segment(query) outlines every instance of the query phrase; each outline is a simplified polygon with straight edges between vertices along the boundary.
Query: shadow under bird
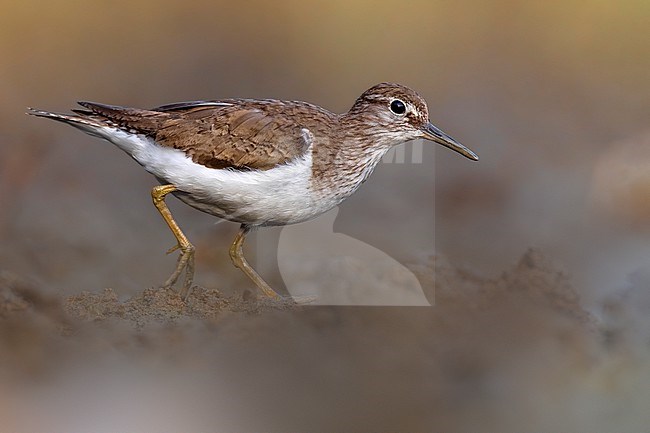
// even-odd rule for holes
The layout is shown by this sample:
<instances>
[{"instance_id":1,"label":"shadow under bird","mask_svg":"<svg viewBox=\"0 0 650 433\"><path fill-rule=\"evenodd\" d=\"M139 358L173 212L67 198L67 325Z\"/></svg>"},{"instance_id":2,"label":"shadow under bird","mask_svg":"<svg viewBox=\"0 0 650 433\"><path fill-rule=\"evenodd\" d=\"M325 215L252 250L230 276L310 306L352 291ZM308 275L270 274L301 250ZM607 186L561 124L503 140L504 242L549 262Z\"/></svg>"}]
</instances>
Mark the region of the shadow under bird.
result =
<instances>
[{"instance_id":1,"label":"shadow under bird","mask_svg":"<svg viewBox=\"0 0 650 433\"><path fill-rule=\"evenodd\" d=\"M335 207L357 190L372 172L385 153L394 146L410 140L425 139L445 146L472 160L479 160L476 154L430 123L426 101L414 91L399 84L381 83L363 92L347 113L337 114L306 102L274 100L232 99L175 103L151 109L128 108L89 102L78 102L84 108L71 110L76 114L65 114L29 109L28 114L64 122L94 136L102 138L116 145L157 178L160 184L152 189L153 202L178 242L170 251L180 250L177 266L162 287L171 288L185 271L180 296L186 297L192 285L194 270L194 248L173 218L164 200L169 193L202 212L242 224L230 248L230 256L235 266L243 271L265 295L275 298L280 297L244 259L242 248L246 235L256 227L288 225L309 220Z\"/></svg>"}]
</instances>

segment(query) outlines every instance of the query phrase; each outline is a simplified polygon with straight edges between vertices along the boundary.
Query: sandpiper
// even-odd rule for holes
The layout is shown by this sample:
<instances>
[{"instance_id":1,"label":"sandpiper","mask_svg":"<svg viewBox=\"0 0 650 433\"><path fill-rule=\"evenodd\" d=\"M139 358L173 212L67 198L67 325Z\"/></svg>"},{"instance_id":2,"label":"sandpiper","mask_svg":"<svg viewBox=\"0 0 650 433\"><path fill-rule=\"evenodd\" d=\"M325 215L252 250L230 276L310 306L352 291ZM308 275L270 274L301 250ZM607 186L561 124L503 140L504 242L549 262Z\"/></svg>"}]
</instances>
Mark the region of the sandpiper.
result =
<instances>
[{"instance_id":1,"label":"sandpiper","mask_svg":"<svg viewBox=\"0 0 650 433\"><path fill-rule=\"evenodd\" d=\"M185 271L180 294L184 299L192 286L194 270L194 248L175 221L165 203L165 197L170 193L195 209L241 224L239 232L230 247L230 256L234 265L243 271L265 295L275 298L280 297L245 260L242 249L245 237L253 229L265 226L280 226L302 222L318 216L339 204L357 190L373 171L383 155L393 146L413 139L426 139L445 146L473 160L479 160L476 154L430 123L426 101L414 91L400 84L381 83L365 91L345 114L335 114L321 107L304 102L275 100L231 99L174 103L147 110L86 102L78 102L85 109L73 109L74 115L29 109L28 114L60 121L113 143L128 154L161 182L151 192L153 202L178 242L169 252L180 250L176 269L162 286L170 289Z\"/></svg>"}]
</instances>

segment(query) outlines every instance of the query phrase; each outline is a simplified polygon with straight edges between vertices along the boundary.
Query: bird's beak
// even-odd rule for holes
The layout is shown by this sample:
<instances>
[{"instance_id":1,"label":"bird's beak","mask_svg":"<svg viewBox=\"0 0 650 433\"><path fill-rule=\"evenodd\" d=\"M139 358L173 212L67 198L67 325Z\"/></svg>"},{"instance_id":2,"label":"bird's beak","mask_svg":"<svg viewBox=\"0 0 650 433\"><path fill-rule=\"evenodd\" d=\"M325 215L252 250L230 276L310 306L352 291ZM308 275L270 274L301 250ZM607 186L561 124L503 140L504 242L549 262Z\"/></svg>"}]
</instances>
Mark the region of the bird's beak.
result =
<instances>
[{"instance_id":1,"label":"bird's beak","mask_svg":"<svg viewBox=\"0 0 650 433\"><path fill-rule=\"evenodd\" d=\"M430 122L427 123L422 130L425 139L433 141L459 153L468 158L475 161L479 161L479 157L472 151L439 129Z\"/></svg>"}]
</instances>

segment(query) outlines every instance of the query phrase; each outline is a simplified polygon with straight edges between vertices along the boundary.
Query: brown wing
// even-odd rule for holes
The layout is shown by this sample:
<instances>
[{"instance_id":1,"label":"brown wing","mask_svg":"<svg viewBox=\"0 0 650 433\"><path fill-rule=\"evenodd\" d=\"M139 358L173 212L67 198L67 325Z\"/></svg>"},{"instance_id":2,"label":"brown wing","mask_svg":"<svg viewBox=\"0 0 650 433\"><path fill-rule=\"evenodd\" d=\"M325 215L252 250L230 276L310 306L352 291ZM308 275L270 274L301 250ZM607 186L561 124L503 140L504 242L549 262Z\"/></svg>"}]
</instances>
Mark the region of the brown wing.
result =
<instances>
[{"instance_id":1,"label":"brown wing","mask_svg":"<svg viewBox=\"0 0 650 433\"><path fill-rule=\"evenodd\" d=\"M100 116L121 127L143 133L153 138L158 144L182 150L196 163L212 168L258 169L265 170L286 162L303 154L309 146L309 141L292 115L297 107L286 106L287 103L276 101L263 101L234 100L209 102L202 101L167 105L150 110L145 110L117 107L85 102L79 103L93 112L91 116Z\"/></svg>"}]
</instances>

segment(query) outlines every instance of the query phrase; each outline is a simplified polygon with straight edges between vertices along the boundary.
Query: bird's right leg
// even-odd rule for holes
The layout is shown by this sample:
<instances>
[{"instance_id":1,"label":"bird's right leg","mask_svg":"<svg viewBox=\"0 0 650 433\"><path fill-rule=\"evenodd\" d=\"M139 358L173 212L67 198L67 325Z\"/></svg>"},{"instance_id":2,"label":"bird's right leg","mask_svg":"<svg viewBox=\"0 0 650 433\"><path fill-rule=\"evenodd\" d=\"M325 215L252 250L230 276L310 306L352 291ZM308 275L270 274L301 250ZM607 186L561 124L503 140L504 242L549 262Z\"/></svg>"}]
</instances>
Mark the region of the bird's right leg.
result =
<instances>
[{"instance_id":1,"label":"bird's right leg","mask_svg":"<svg viewBox=\"0 0 650 433\"><path fill-rule=\"evenodd\" d=\"M194 255L195 247L191 244L174 219L170 211L165 202L165 197L178 189L173 185L160 185L153 188L151 192L153 202L164 220L175 237L178 244L167 251L168 254L178 249L180 252L176 268L174 271L163 285L164 288L170 288L175 284L183 270L185 270L185 277L183 285L180 291L180 297L185 298L188 294L193 280L194 272Z\"/></svg>"},{"instance_id":2,"label":"bird's right leg","mask_svg":"<svg viewBox=\"0 0 650 433\"><path fill-rule=\"evenodd\" d=\"M246 236L252 229L249 225L242 224L238 233L230 247L230 256L234 265L246 274L251 281L267 296L272 299L279 300L283 299L277 292L270 287L247 261L244 256L242 247ZM296 304L309 304L315 301L317 297L311 296L294 297L284 298Z\"/></svg>"},{"instance_id":3,"label":"bird's right leg","mask_svg":"<svg viewBox=\"0 0 650 433\"><path fill-rule=\"evenodd\" d=\"M275 299L279 299L280 295L269 286L250 265L244 257L242 248L246 235L250 232L251 228L243 224L242 224L239 231L232 244L229 251L232 262L235 266L245 273L266 296Z\"/></svg>"}]
</instances>

